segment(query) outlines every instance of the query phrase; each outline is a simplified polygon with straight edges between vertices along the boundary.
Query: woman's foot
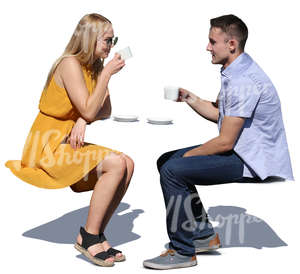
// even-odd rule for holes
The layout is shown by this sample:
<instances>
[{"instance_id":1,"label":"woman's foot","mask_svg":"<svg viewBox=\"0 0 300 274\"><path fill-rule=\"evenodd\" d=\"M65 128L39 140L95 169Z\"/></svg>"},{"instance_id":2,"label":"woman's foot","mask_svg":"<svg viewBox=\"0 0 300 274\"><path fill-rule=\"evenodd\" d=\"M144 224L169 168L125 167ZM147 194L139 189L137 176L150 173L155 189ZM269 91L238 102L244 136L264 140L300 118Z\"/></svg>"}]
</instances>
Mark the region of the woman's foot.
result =
<instances>
[{"instance_id":1,"label":"woman's foot","mask_svg":"<svg viewBox=\"0 0 300 274\"><path fill-rule=\"evenodd\" d=\"M94 256L99 253L107 250L105 246L101 243L96 243L98 244L95 244L91 246L87 249L91 256ZM82 238L80 234L80 232L77 237L77 243L80 245L82 245ZM105 259L106 262L114 262L114 258L112 257Z\"/></svg>"},{"instance_id":2,"label":"woman's foot","mask_svg":"<svg viewBox=\"0 0 300 274\"><path fill-rule=\"evenodd\" d=\"M111 249L110 243L109 245L108 241L103 241L105 242L102 242L103 247L106 252L110 247ZM118 253L114 256L117 258L119 258L123 257L123 254L122 253Z\"/></svg>"}]
</instances>

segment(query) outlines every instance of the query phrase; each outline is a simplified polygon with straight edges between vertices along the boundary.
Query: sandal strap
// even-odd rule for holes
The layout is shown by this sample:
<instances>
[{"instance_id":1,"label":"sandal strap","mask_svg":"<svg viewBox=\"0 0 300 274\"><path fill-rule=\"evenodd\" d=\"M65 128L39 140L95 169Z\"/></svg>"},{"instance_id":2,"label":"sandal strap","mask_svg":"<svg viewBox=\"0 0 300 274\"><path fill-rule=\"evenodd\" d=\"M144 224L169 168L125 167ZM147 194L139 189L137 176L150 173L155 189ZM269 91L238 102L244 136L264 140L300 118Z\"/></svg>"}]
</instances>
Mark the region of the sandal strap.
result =
<instances>
[{"instance_id":1,"label":"sandal strap","mask_svg":"<svg viewBox=\"0 0 300 274\"><path fill-rule=\"evenodd\" d=\"M110 255L114 256L119 253L122 253L122 251L115 249L111 247L112 248L109 248L106 252Z\"/></svg>"},{"instance_id":2,"label":"sandal strap","mask_svg":"<svg viewBox=\"0 0 300 274\"><path fill-rule=\"evenodd\" d=\"M83 227L80 227L80 233L82 237L82 247L86 249L87 249L91 246L95 244L99 243L99 236L97 235L88 233Z\"/></svg>"},{"instance_id":3,"label":"sandal strap","mask_svg":"<svg viewBox=\"0 0 300 274\"><path fill-rule=\"evenodd\" d=\"M96 254L94 257L98 258L102 260L105 260L113 256L106 251L102 251L102 252Z\"/></svg>"},{"instance_id":4,"label":"sandal strap","mask_svg":"<svg viewBox=\"0 0 300 274\"><path fill-rule=\"evenodd\" d=\"M99 233L98 238L99 236L100 243L102 243L107 240L103 232L101 233Z\"/></svg>"}]
</instances>

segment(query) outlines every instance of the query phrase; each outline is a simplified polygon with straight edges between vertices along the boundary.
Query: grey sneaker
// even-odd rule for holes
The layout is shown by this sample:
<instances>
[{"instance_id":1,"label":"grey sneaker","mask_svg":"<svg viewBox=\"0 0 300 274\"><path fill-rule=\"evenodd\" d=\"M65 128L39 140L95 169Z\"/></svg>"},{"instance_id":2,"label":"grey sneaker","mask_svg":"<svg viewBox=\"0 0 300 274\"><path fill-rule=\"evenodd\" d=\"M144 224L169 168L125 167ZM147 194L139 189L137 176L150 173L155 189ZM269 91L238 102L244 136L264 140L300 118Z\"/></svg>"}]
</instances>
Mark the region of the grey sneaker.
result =
<instances>
[{"instance_id":1,"label":"grey sneaker","mask_svg":"<svg viewBox=\"0 0 300 274\"><path fill-rule=\"evenodd\" d=\"M143 263L144 267L156 269L162 269L160 270L179 268L189 267L197 265L197 263L196 256L191 257L187 256L184 256L176 252L175 250L169 249L164 253L159 256L152 259L146 260Z\"/></svg>"},{"instance_id":2,"label":"grey sneaker","mask_svg":"<svg viewBox=\"0 0 300 274\"><path fill-rule=\"evenodd\" d=\"M212 251L217 249L221 247L220 241L218 233L215 233L209 237L205 239L198 239L193 241L195 248L195 252L198 253L204 252L207 251Z\"/></svg>"}]
</instances>

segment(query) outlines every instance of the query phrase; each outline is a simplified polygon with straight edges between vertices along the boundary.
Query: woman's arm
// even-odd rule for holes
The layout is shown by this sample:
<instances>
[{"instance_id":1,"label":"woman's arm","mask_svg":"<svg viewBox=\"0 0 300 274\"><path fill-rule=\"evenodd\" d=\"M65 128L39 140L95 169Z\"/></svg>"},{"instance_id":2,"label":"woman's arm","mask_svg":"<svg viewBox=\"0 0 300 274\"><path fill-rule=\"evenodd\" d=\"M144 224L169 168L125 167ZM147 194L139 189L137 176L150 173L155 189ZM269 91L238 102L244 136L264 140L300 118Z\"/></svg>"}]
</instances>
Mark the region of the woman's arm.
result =
<instances>
[{"instance_id":1,"label":"woman's arm","mask_svg":"<svg viewBox=\"0 0 300 274\"><path fill-rule=\"evenodd\" d=\"M102 106L96 116L94 120L94 121L98 120L105 119L109 118L111 115L112 108L111 104L110 95L108 91L107 89L107 91Z\"/></svg>"},{"instance_id":2,"label":"woman's arm","mask_svg":"<svg viewBox=\"0 0 300 274\"><path fill-rule=\"evenodd\" d=\"M70 99L77 109L83 118L88 122L92 122L96 116L100 109L104 103L107 88L110 77L121 69L125 65L124 61L120 59L120 55L115 53L115 57L106 65L98 76L97 81L94 92L90 95L89 95L85 82L80 63L75 57L68 57L63 59L61 63L61 74L64 85L68 93Z\"/></svg>"},{"instance_id":3,"label":"woman's arm","mask_svg":"<svg viewBox=\"0 0 300 274\"><path fill-rule=\"evenodd\" d=\"M67 138L66 143L70 143L71 147L74 149L80 148L84 143L84 141L86 126L87 122L81 117L79 117L76 122L72 129L69 136Z\"/></svg>"},{"instance_id":4,"label":"woman's arm","mask_svg":"<svg viewBox=\"0 0 300 274\"><path fill-rule=\"evenodd\" d=\"M110 95L108 91L107 89L107 91L104 100L104 101L99 111L96 116L93 120L94 121L88 122L87 120L87 123L88 125L95 121L109 118L111 115L111 111L112 109L111 104Z\"/></svg>"}]
</instances>

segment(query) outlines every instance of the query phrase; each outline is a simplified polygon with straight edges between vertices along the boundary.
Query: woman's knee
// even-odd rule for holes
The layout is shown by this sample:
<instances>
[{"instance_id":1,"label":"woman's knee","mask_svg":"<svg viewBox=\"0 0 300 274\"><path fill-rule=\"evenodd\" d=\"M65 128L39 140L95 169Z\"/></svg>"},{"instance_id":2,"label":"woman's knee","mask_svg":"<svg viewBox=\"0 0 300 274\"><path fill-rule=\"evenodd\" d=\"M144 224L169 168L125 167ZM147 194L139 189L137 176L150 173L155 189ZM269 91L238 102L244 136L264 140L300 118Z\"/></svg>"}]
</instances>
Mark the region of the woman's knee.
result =
<instances>
[{"instance_id":1,"label":"woman's knee","mask_svg":"<svg viewBox=\"0 0 300 274\"><path fill-rule=\"evenodd\" d=\"M125 159L127 168L127 172L131 174L132 172L133 174L134 168L134 162L132 158L131 158L127 155L126 154L122 154L122 155L124 158Z\"/></svg>"},{"instance_id":2,"label":"woman's knee","mask_svg":"<svg viewBox=\"0 0 300 274\"><path fill-rule=\"evenodd\" d=\"M127 167L125 158L120 155L113 153L112 153L106 157L105 158L103 161L102 166L102 171L105 172L111 172L118 173L123 175L125 172Z\"/></svg>"}]
</instances>

